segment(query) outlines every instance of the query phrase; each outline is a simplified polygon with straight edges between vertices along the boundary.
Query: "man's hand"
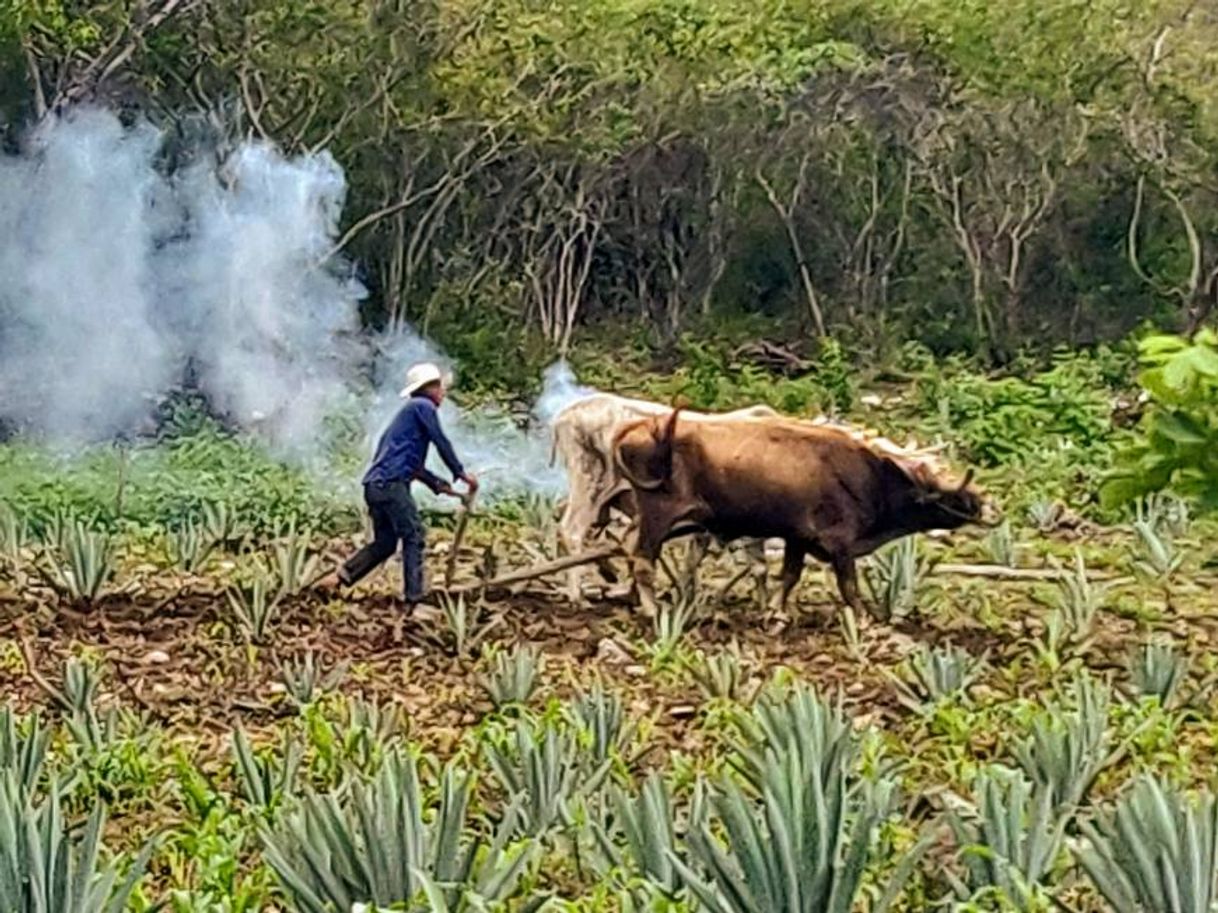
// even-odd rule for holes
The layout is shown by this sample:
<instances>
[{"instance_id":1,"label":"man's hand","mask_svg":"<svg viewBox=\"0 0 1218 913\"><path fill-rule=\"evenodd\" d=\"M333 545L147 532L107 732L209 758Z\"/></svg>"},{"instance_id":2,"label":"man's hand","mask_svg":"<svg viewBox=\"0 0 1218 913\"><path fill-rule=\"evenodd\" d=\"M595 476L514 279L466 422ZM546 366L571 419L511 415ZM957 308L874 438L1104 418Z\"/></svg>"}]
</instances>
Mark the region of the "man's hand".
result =
<instances>
[{"instance_id":1,"label":"man's hand","mask_svg":"<svg viewBox=\"0 0 1218 913\"><path fill-rule=\"evenodd\" d=\"M469 472L466 472L460 477L461 481L465 482L468 487L471 494L477 491L479 486L478 480L474 474Z\"/></svg>"},{"instance_id":2,"label":"man's hand","mask_svg":"<svg viewBox=\"0 0 1218 913\"><path fill-rule=\"evenodd\" d=\"M441 483L436 492L439 495L444 495L454 497L462 497L459 493L453 489L451 485L447 483Z\"/></svg>"}]
</instances>

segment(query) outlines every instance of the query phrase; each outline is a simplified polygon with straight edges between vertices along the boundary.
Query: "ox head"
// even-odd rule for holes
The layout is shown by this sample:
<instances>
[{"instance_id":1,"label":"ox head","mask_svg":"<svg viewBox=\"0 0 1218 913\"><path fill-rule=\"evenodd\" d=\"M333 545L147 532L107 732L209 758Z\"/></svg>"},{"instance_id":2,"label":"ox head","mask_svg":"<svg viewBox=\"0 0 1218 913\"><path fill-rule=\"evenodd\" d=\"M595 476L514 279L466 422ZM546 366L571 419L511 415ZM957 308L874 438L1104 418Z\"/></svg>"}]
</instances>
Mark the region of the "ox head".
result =
<instances>
[{"instance_id":1,"label":"ox head","mask_svg":"<svg viewBox=\"0 0 1218 913\"><path fill-rule=\"evenodd\" d=\"M669 415L640 420L623 427L616 436L613 447L614 460L618 470L634 487L645 491L654 491L663 488L671 478L673 469L673 444L678 416L682 406L677 405Z\"/></svg>"},{"instance_id":2,"label":"ox head","mask_svg":"<svg viewBox=\"0 0 1218 913\"><path fill-rule=\"evenodd\" d=\"M947 529L956 529L967 524L994 526L1001 522L1000 511L992 498L973 483L974 471L970 468L958 484L946 483L928 473L917 473L914 479L917 489L915 497L923 522L928 528Z\"/></svg>"}]
</instances>

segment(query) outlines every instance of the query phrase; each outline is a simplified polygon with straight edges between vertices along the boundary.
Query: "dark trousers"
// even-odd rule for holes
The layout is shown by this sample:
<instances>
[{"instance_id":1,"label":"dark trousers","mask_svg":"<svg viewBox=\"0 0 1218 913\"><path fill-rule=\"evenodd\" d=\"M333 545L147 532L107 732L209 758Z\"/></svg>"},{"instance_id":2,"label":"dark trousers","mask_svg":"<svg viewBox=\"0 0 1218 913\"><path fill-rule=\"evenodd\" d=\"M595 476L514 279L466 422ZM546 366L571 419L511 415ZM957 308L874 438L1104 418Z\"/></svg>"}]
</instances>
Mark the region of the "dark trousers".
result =
<instances>
[{"instance_id":1,"label":"dark trousers","mask_svg":"<svg viewBox=\"0 0 1218 913\"><path fill-rule=\"evenodd\" d=\"M374 539L344 563L340 576L344 583L353 584L393 555L400 540L402 547L404 595L408 603L418 602L424 596L424 556L425 533L417 507L411 495L409 481L386 482L372 482L364 486L365 501L373 524Z\"/></svg>"}]
</instances>

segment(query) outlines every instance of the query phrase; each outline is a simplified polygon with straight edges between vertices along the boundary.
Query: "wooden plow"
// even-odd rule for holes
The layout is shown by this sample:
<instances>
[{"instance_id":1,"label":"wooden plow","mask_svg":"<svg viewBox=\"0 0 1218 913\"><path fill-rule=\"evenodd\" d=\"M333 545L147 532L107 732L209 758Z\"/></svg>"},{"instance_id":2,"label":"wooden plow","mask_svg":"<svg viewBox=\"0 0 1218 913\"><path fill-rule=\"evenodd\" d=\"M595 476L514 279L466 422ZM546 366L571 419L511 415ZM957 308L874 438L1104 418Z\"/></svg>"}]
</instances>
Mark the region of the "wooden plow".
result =
<instances>
[{"instance_id":1,"label":"wooden plow","mask_svg":"<svg viewBox=\"0 0 1218 913\"><path fill-rule=\"evenodd\" d=\"M510 585L535 579L575 567L614 557L621 557L625 554L621 546L608 546L563 557L541 564L504 574L489 580L483 580L448 588L447 592L457 594Z\"/></svg>"}]
</instances>

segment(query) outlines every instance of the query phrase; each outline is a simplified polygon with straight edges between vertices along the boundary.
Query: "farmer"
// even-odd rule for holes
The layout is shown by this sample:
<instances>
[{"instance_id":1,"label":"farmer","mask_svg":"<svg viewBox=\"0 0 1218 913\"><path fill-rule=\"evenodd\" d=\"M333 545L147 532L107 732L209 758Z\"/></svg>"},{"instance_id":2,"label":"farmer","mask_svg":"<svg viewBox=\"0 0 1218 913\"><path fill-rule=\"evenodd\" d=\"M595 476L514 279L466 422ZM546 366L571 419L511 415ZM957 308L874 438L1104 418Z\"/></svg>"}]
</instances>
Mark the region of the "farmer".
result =
<instances>
[{"instance_id":1,"label":"farmer","mask_svg":"<svg viewBox=\"0 0 1218 913\"><path fill-rule=\"evenodd\" d=\"M400 397L407 401L380 438L372 462L363 476L364 498L373 524L374 538L343 564L335 576L338 584L350 587L393 554L400 539L402 546L404 595L408 613L425 598L423 561L425 533L410 487L413 480L421 481L438 495L459 496L452 486L426 469L425 464L430 444L434 443L443 461L456 480L464 481L471 495L478 488L476 476L464 469L440 425L437 408L446 396L445 381L439 368L432 363L420 363L409 368Z\"/></svg>"}]
</instances>

